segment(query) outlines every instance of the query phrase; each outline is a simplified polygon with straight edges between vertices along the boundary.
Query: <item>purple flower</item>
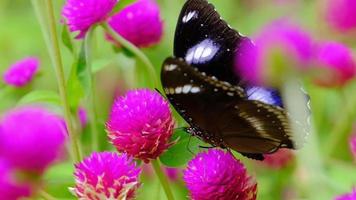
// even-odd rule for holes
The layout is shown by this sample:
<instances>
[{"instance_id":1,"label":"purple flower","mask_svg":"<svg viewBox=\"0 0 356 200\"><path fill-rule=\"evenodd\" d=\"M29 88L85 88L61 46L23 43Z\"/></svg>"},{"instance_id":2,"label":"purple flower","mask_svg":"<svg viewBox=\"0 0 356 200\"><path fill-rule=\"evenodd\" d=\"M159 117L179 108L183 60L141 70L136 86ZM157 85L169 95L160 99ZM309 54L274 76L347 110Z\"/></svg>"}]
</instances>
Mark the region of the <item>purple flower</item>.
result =
<instances>
[{"instance_id":1,"label":"purple flower","mask_svg":"<svg viewBox=\"0 0 356 200\"><path fill-rule=\"evenodd\" d=\"M0 156L7 160L13 166L23 170L38 173L42 173L60 154L64 149L65 138L67 133L64 124L63 119L47 111L46 109L38 107L22 107L10 111L2 118L0 134L1 141L0 142Z\"/></svg>"},{"instance_id":2,"label":"purple flower","mask_svg":"<svg viewBox=\"0 0 356 200\"><path fill-rule=\"evenodd\" d=\"M309 67L310 62L313 55L313 43L309 35L298 27L287 22L283 21L277 21L265 27L256 38L254 44L247 40L240 44L238 53L235 61L237 73L248 81L254 84L273 85L277 85L284 81L288 76L296 74L293 72L304 70Z\"/></svg>"},{"instance_id":3,"label":"purple flower","mask_svg":"<svg viewBox=\"0 0 356 200\"><path fill-rule=\"evenodd\" d=\"M160 16L160 9L155 0L138 0L138 1L128 6L110 18L109 24L116 32L135 45L139 47L148 47L153 45L159 42L162 36L163 30L163 24L162 20ZM109 41L113 41L109 35Z\"/></svg>"},{"instance_id":4,"label":"purple flower","mask_svg":"<svg viewBox=\"0 0 356 200\"><path fill-rule=\"evenodd\" d=\"M343 32L356 29L356 1L354 0L329 0L327 1L326 12L326 17L327 21L331 26L340 31Z\"/></svg>"},{"instance_id":5,"label":"purple flower","mask_svg":"<svg viewBox=\"0 0 356 200\"><path fill-rule=\"evenodd\" d=\"M342 195L335 198L335 200L355 200L356 198L356 188L354 188L352 192L347 194Z\"/></svg>"},{"instance_id":6,"label":"purple flower","mask_svg":"<svg viewBox=\"0 0 356 200\"><path fill-rule=\"evenodd\" d=\"M0 189L1 199L12 200L16 200L21 198L22 197L29 197L31 194L31 186L27 184L19 183L19 181L15 179L15 176L13 168L5 161L1 159L0 160Z\"/></svg>"},{"instance_id":7,"label":"purple flower","mask_svg":"<svg viewBox=\"0 0 356 200\"><path fill-rule=\"evenodd\" d=\"M62 10L62 15L71 32L79 31L79 33L75 38L79 39L83 38L89 29L93 26L100 23L104 22L109 16L118 1L119 0L67 0Z\"/></svg>"},{"instance_id":8,"label":"purple flower","mask_svg":"<svg viewBox=\"0 0 356 200\"><path fill-rule=\"evenodd\" d=\"M354 78L356 74L356 63L352 55L352 51L347 47L341 43L333 42L325 42L318 45L316 59L316 67L321 69L321 72L325 73L315 73L316 77L315 78L315 82L319 84L319 85L332 87L333 86L341 86L345 84L350 80Z\"/></svg>"},{"instance_id":9,"label":"purple flower","mask_svg":"<svg viewBox=\"0 0 356 200\"><path fill-rule=\"evenodd\" d=\"M353 155L356 160L356 134L355 134L351 136L350 141L350 148Z\"/></svg>"},{"instance_id":10,"label":"purple flower","mask_svg":"<svg viewBox=\"0 0 356 200\"><path fill-rule=\"evenodd\" d=\"M139 89L137 90L130 91L123 97L118 97L113 104L110 116L106 126L109 138L118 151L125 152L130 155L143 160L147 163L151 159L155 159L170 146L169 140L173 132L174 124L173 118L167 101L157 92L146 89Z\"/></svg>"},{"instance_id":11,"label":"purple flower","mask_svg":"<svg viewBox=\"0 0 356 200\"><path fill-rule=\"evenodd\" d=\"M184 180L190 192L191 199L196 200L224 199L233 200L255 200L256 196L257 184L248 176L244 165L233 157L230 153L226 153L221 150L209 150L208 152L200 153L192 160L188 163L188 167L184 172Z\"/></svg>"},{"instance_id":12,"label":"purple flower","mask_svg":"<svg viewBox=\"0 0 356 200\"><path fill-rule=\"evenodd\" d=\"M79 107L77 113L81 127L84 128L87 126L88 122L88 118L87 113L84 107Z\"/></svg>"},{"instance_id":13,"label":"purple flower","mask_svg":"<svg viewBox=\"0 0 356 200\"><path fill-rule=\"evenodd\" d=\"M75 195L80 199L92 200L103 199L133 199L135 195L135 191L140 187L139 176L141 171L136 165L131 158L124 154L118 155L117 153L107 152L100 153L93 153L78 164L76 164L74 173L75 177L76 185L72 190Z\"/></svg>"},{"instance_id":14,"label":"purple flower","mask_svg":"<svg viewBox=\"0 0 356 200\"><path fill-rule=\"evenodd\" d=\"M10 66L5 72L3 76L3 78L6 84L11 85L17 87L21 87L26 85L31 81L38 70L38 69L40 62L38 58L34 57L29 57L18 61Z\"/></svg>"}]
</instances>

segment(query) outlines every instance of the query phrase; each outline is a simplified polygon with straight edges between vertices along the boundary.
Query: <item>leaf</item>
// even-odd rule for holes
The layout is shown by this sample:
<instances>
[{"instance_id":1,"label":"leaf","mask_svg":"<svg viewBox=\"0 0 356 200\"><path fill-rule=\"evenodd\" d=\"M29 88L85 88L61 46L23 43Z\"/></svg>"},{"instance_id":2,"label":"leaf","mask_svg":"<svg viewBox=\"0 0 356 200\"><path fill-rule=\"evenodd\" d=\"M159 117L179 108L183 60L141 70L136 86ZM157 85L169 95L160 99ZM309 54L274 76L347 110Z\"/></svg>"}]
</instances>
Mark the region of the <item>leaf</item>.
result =
<instances>
[{"instance_id":1,"label":"leaf","mask_svg":"<svg viewBox=\"0 0 356 200\"><path fill-rule=\"evenodd\" d=\"M202 143L198 138L194 137L193 137L182 128L178 128L180 129L176 129L171 139L172 141L176 141L176 143L160 156L160 159L163 164L170 167L179 167L184 165L190 160L194 157L194 155L199 149L199 145L203 144Z\"/></svg>"},{"instance_id":2,"label":"leaf","mask_svg":"<svg viewBox=\"0 0 356 200\"><path fill-rule=\"evenodd\" d=\"M116 5L113 10L114 13L118 12L130 4L134 3L136 0L121 0L120 3L116 4Z\"/></svg>"},{"instance_id":3,"label":"leaf","mask_svg":"<svg viewBox=\"0 0 356 200\"><path fill-rule=\"evenodd\" d=\"M75 53L74 51L74 47L72 43L72 41L70 35L66 26L63 26L62 33L61 35L63 44L67 47L69 51L73 54Z\"/></svg>"},{"instance_id":4,"label":"leaf","mask_svg":"<svg viewBox=\"0 0 356 200\"><path fill-rule=\"evenodd\" d=\"M56 92L47 90L37 90L29 93L24 96L18 101L18 105L22 105L26 104L39 102L44 103L48 103L56 105L61 105L61 101L59 96Z\"/></svg>"},{"instance_id":5,"label":"leaf","mask_svg":"<svg viewBox=\"0 0 356 200\"><path fill-rule=\"evenodd\" d=\"M68 100L71 108L72 110L76 110L78 108L80 101L84 96L84 90L78 78L77 73L77 63L75 62L72 66L71 72L70 73L69 78L67 81Z\"/></svg>"},{"instance_id":6,"label":"leaf","mask_svg":"<svg viewBox=\"0 0 356 200\"><path fill-rule=\"evenodd\" d=\"M78 57L76 69L76 72L78 79L80 82L84 90L84 93L87 94L90 92L90 78L88 73L87 72L86 53L85 44L83 43Z\"/></svg>"}]
</instances>

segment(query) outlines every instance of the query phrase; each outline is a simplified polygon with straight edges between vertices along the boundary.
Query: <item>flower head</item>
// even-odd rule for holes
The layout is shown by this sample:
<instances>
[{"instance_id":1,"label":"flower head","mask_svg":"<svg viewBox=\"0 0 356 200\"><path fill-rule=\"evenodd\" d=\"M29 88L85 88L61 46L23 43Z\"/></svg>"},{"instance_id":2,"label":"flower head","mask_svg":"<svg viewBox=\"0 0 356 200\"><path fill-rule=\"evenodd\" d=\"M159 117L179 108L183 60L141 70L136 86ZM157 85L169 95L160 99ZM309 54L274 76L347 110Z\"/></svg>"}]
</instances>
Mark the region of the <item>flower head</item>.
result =
<instances>
[{"instance_id":1,"label":"flower head","mask_svg":"<svg viewBox=\"0 0 356 200\"><path fill-rule=\"evenodd\" d=\"M106 20L118 1L119 0L67 0L62 10L62 15L71 32L79 31L79 33L75 38L79 39L83 38L89 29L93 26Z\"/></svg>"},{"instance_id":2,"label":"flower head","mask_svg":"<svg viewBox=\"0 0 356 200\"><path fill-rule=\"evenodd\" d=\"M38 69L40 61L35 57L29 57L18 61L10 66L5 72L3 76L5 83L16 87L21 87L26 85L32 80Z\"/></svg>"},{"instance_id":3,"label":"flower head","mask_svg":"<svg viewBox=\"0 0 356 200\"><path fill-rule=\"evenodd\" d=\"M257 184L248 176L245 168L242 163L235 159L232 155L221 150L209 150L208 152L200 153L192 160L188 163L188 167L184 172L184 180L190 192L191 199L197 200L222 199L237 200L252 200L256 199L256 194Z\"/></svg>"},{"instance_id":4,"label":"flower head","mask_svg":"<svg viewBox=\"0 0 356 200\"><path fill-rule=\"evenodd\" d=\"M130 158L125 154L118 155L117 153L107 152L100 153L92 153L91 155L75 166L75 171L74 173L76 181L76 185L72 190L79 199L93 200L102 199L132 199L140 185L139 180L139 176L141 171L136 165L131 158Z\"/></svg>"},{"instance_id":5,"label":"flower head","mask_svg":"<svg viewBox=\"0 0 356 200\"><path fill-rule=\"evenodd\" d=\"M291 163L291 162L294 158L294 155L292 151L287 149L279 149L278 151L272 154L266 154L264 155L265 159L264 159L263 163L269 167L276 169L280 169L287 166L287 165Z\"/></svg>"},{"instance_id":6,"label":"flower head","mask_svg":"<svg viewBox=\"0 0 356 200\"><path fill-rule=\"evenodd\" d=\"M162 20L160 16L160 9L155 0L138 0L138 1L128 6L116 14L111 17L109 21L109 25L113 28L113 30L135 45L139 47L148 47L159 42L162 36L163 30L163 25ZM113 40L108 35L109 41Z\"/></svg>"},{"instance_id":7,"label":"flower head","mask_svg":"<svg viewBox=\"0 0 356 200\"><path fill-rule=\"evenodd\" d=\"M317 73L315 79L316 83L323 86L341 86L343 85L356 76L356 62L352 56L352 52L349 48L344 45L340 43L334 42L325 42L318 45L316 59L316 66L321 69L323 73Z\"/></svg>"},{"instance_id":8,"label":"flower head","mask_svg":"<svg viewBox=\"0 0 356 200\"><path fill-rule=\"evenodd\" d=\"M350 148L353 155L356 160L356 134L355 134L351 136L350 141Z\"/></svg>"},{"instance_id":9,"label":"flower head","mask_svg":"<svg viewBox=\"0 0 356 200\"><path fill-rule=\"evenodd\" d=\"M113 104L110 116L106 126L110 141L111 141L118 151L127 153L148 163L150 159L155 159L170 146L169 140L173 132L174 124L173 118L167 101L157 92L146 89L139 89L137 90L129 91L126 96L117 98Z\"/></svg>"},{"instance_id":10,"label":"flower head","mask_svg":"<svg viewBox=\"0 0 356 200\"><path fill-rule=\"evenodd\" d=\"M78 111L77 112L77 113L81 127L84 128L85 128L88 123L88 118L87 113L84 107L79 107Z\"/></svg>"},{"instance_id":11,"label":"flower head","mask_svg":"<svg viewBox=\"0 0 356 200\"><path fill-rule=\"evenodd\" d=\"M283 82L285 78L295 71L303 70L309 66L313 53L313 45L310 36L299 27L284 21L277 21L265 27L257 36L254 44L248 40L242 42L239 47L241 49L236 56L236 70L239 75L246 78L251 83L256 84L275 85Z\"/></svg>"},{"instance_id":12,"label":"flower head","mask_svg":"<svg viewBox=\"0 0 356 200\"><path fill-rule=\"evenodd\" d=\"M351 30L356 30L356 1L352 0L329 0L327 1L326 12L326 18L329 24L333 27L342 32L348 31Z\"/></svg>"},{"instance_id":13,"label":"flower head","mask_svg":"<svg viewBox=\"0 0 356 200\"><path fill-rule=\"evenodd\" d=\"M352 192L347 194L342 195L335 198L335 200L355 200L356 198L356 188L354 188Z\"/></svg>"},{"instance_id":14,"label":"flower head","mask_svg":"<svg viewBox=\"0 0 356 200\"><path fill-rule=\"evenodd\" d=\"M66 129L64 125L63 119L51 113L44 108L36 107L25 107L19 108L6 113L1 122L0 140L0 156L7 160L12 165L20 169L32 172L40 173L57 158L64 149L64 144L66 136Z\"/></svg>"},{"instance_id":15,"label":"flower head","mask_svg":"<svg viewBox=\"0 0 356 200\"><path fill-rule=\"evenodd\" d=\"M0 160L0 191L1 197L2 199L11 200L16 200L21 198L22 197L29 197L31 193L31 187L32 186L21 183L19 183L19 181L15 179L14 171L12 167L5 161L1 159Z\"/></svg>"}]
</instances>

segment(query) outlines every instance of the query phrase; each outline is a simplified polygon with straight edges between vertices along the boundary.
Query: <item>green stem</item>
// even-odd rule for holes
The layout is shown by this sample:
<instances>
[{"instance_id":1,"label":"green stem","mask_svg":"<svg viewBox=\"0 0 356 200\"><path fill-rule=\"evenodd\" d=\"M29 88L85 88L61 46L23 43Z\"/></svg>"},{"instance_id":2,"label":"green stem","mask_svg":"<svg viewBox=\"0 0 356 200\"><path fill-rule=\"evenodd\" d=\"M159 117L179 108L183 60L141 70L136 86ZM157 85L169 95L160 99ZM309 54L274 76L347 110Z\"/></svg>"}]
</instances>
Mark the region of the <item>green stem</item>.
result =
<instances>
[{"instance_id":1,"label":"green stem","mask_svg":"<svg viewBox=\"0 0 356 200\"><path fill-rule=\"evenodd\" d=\"M47 45L51 60L54 67L57 79L58 87L59 91L64 112L64 115L70 140L72 155L74 163L81 161L81 152L79 142L77 138L77 134L75 133L71 118L71 113L68 100L66 85L63 67L59 45L56 27L56 21L53 7L52 0L44 0L45 10L45 14L40 15L42 18L46 17L49 21L41 28L45 28L43 31L49 40L47 41ZM33 5L38 5L38 2L34 2L37 0L33 0ZM46 21L46 19L40 19L40 23ZM42 9L37 9L38 12ZM47 29L46 31L46 24L48 26Z\"/></svg>"},{"instance_id":2,"label":"green stem","mask_svg":"<svg viewBox=\"0 0 356 200\"><path fill-rule=\"evenodd\" d=\"M105 23L101 26L108 32L110 36L114 38L114 40L118 42L124 47L134 54L135 54L137 58L141 60L145 65L150 74L150 75L154 81L154 87L158 89L159 84L155 69L151 62L150 61L147 57L141 50L131 43L124 38L112 29L108 24Z\"/></svg>"},{"instance_id":3,"label":"green stem","mask_svg":"<svg viewBox=\"0 0 356 200\"><path fill-rule=\"evenodd\" d=\"M325 146L324 151L325 149L325 154L328 158L329 157L334 153L339 151L336 150L342 139L344 139L352 130L352 126L356 118L356 95L351 95L349 99L345 98L346 103L344 111L339 113L343 113L340 115L336 124L331 131L329 135L326 139Z\"/></svg>"},{"instance_id":4,"label":"green stem","mask_svg":"<svg viewBox=\"0 0 356 200\"><path fill-rule=\"evenodd\" d=\"M45 191L41 189L38 191L39 197L40 195L43 199L48 200L56 200L58 199L49 194Z\"/></svg>"},{"instance_id":5,"label":"green stem","mask_svg":"<svg viewBox=\"0 0 356 200\"><path fill-rule=\"evenodd\" d=\"M159 179L167 197L167 200L174 200L173 194L171 189L167 178L163 172L162 170L158 159L151 161L151 164L156 174Z\"/></svg>"},{"instance_id":6,"label":"green stem","mask_svg":"<svg viewBox=\"0 0 356 200\"><path fill-rule=\"evenodd\" d=\"M91 124L92 142L92 150L94 151L98 151L99 149L99 145L98 140L99 132L97 126L98 123L96 110L95 107L95 85L94 81L95 78L92 72L92 47L91 43L92 41L92 37L94 29L90 29L85 38L84 44L85 52L86 64L87 74L89 78L89 83L91 91L88 95L88 99L90 104L89 112L91 120L90 126Z\"/></svg>"}]
</instances>

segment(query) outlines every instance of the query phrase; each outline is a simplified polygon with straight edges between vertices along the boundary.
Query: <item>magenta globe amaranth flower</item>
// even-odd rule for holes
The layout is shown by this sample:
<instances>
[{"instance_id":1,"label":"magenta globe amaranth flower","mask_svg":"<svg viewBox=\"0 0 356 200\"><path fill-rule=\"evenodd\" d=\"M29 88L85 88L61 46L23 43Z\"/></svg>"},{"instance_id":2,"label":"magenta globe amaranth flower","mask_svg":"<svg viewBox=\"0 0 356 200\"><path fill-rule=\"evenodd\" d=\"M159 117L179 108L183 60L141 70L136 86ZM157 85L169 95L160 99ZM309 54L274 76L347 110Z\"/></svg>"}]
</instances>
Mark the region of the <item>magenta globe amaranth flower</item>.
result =
<instances>
[{"instance_id":1,"label":"magenta globe amaranth flower","mask_svg":"<svg viewBox=\"0 0 356 200\"><path fill-rule=\"evenodd\" d=\"M111 17L109 21L109 25L113 28L113 30L135 45L139 47L148 47L155 44L159 42L162 36L163 30L163 24L162 20L160 16L160 9L155 0L138 0L138 1L128 6L116 14ZM114 41L109 37L109 41Z\"/></svg>"},{"instance_id":2,"label":"magenta globe amaranth flower","mask_svg":"<svg viewBox=\"0 0 356 200\"><path fill-rule=\"evenodd\" d=\"M87 126L88 122L88 118L86 109L83 107L79 107L77 113L80 124L82 128L85 128Z\"/></svg>"},{"instance_id":3,"label":"magenta globe amaranth flower","mask_svg":"<svg viewBox=\"0 0 356 200\"><path fill-rule=\"evenodd\" d=\"M352 192L347 194L341 195L335 198L335 200L355 200L356 198L356 188L354 188Z\"/></svg>"},{"instance_id":4,"label":"magenta globe amaranth flower","mask_svg":"<svg viewBox=\"0 0 356 200\"><path fill-rule=\"evenodd\" d=\"M31 81L38 70L40 62L38 58L34 57L29 57L18 61L10 66L5 72L3 76L3 78L6 84L11 85L17 87L22 87L26 85Z\"/></svg>"},{"instance_id":5,"label":"magenta globe amaranth flower","mask_svg":"<svg viewBox=\"0 0 356 200\"><path fill-rule=\"evenodd\" d=\"M0 156L10 162L10 164L19 169L35 173L42 173L44 169L45 169L63 153L65 140L67 134L63 119L41 107L22 107L10 111L3 116L1 122L0 139L1 137L0 146Z\"/></svg>"},{"instance_id":6,"label":"magenta globe amaranth flower","mask_svg":"<svg viewBox=\"0 0 356 200\"><path fill-rule=\"evenodd\" d=\"M196 200L209 200L213 199L230 200L255 200L256 196L257 184L249 177L243 164L234 158L230 153L219 150L209 150L208 152L200 153L192 160L188 164L187 168L184 172L184 179L189 191L191 199Z\"/></svg>"},{"instance_id":7,"label":"magenta globe amaranth flower","mask_svg":"<svg viewBox=\"0 0 356 200\"><path fill-rule=\"evenodd\" d=\"M272 154L265 154L264 156L265 158L262 163L269 167L275 169L280 169L285 167L289 165L294 159L294 155L292 151L288 149L279 149L278 151Z\"/></svg>"},{"instance_id":8,"label":"magenta globe amaranth flower","mask_svg":"<svg viewBox=\"0 0 356 200\"><path fill-rule=\"evenodd\" d=\"M342 86L350 80L354 78L356 74L356 62L352 56L352 52L349 48L344 45L340 43L334 42L325 42L318 45L317 49L315 66L319 69L318 73L315 73L315 82L320 85L329 87L336 86Z\"/></svg>"},{"instance_id":9,"label":"magenta globe amaranth flower","mask_svg":"<svg viewBox=\"0 0 356 200\"><path fill-rule=\"evenodd\" d=\"M328 0L326 6L326 18L329 24L336 29L342 32L344 32L352 30L356 30L356 1L354 0Z\"/></svg>"},{"instance_id":10,"label":"magenta globe amaranth flower","mask_svg":"<svg viewBox=\"0 0 356 200\"><path fill-rule=\"evenodd\" d=\"M78 164L76 164L74 173L75 177L76 185L72 190L75 195L80 199L91 200L122 199L132 199L135 195L135 191L140 187L139 176L141 171L136 165L131 158L124 154L118 155L117 153L107 152L103 152L101 153L93 153Z\"/></svg>"},{"instance_id":11,"label":"magenta globe amaranth flower","mask_svg":"<svg viewBox=\"0 0 356 200\"><path fill-rule=\"evenodd\" d=\"M308 68L313 55L313 43L309 35L297 26L285 21L277 21L265 27L257 36L254 43L248 40L243 41L239 46L239 50L235 60L236 72L241 76L247 79L251 83L261 85L270 85L274 86L280 84L291 76L295 76L296 72L303 71Z\"/></svg>"},{"instance_id":12,"label":"magenta globe amaranth flower","mask_svg":"<svg viewBox=\"0 0 356 200\"><path fill-rule=\"evenodd\" d=\"M25 197L29 197L31 194L31 186L27 184L20 183L15 177L14 170L5 160L1 159L0 160L0 189L1 199L8 200L16 200Z\"/></svg>"},{"instance_id":13,"label":"magenta globe amaranth flower","mask_svg":"<svg viewBox=\"0 0 356 200\"><path fill-rule=\"evenodd\" d=\"M145 89L139 89L137 90L130 91L123 97L118 97L113 104L110 116L107 122L106 127L110 141L116 147L118 151L127 153L148 163L150 159L155 159L170 146L169 140L173 132L174 124L173 118L168 103L158 92Z\"/></svg>"},{"instance_id":14,"label":"magenta globe amaranth flower","mask_svg":"<svg viewBox=\"0 0 356 200\"><path fill-rule=\"evenodd\" d=\"M93 26L100 23L104 22L109 16L118 1L119 0L67 0L62 10L62 14L65 23L69 26L69 31L74 32L79 31L79 33L75 38L79 39L83 38L89 29Z\"/></svg>"}]
</instances>

